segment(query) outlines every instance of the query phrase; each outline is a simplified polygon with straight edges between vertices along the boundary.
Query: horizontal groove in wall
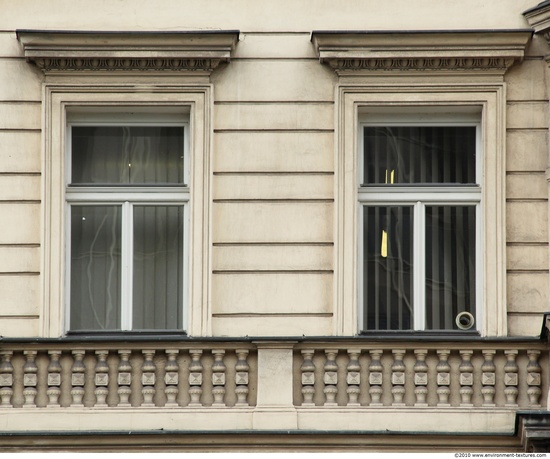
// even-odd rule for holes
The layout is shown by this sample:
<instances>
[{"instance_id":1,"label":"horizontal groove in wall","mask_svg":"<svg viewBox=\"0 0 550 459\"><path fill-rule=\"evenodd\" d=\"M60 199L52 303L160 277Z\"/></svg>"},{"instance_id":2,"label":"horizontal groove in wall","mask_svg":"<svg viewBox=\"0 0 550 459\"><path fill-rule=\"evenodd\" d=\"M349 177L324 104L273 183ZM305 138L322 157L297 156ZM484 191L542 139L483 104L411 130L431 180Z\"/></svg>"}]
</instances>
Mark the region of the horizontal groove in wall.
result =
<instances>
[{"instance_id":1,"label":"horizontal groove in wall","mask_svg":"<svg viewBox=\"0 0 550 459\"><path fill-rule=\"evenodd\" d=\"M507 102L506 100L507 105L518 105L524 103L528 104L531 103L548 103L548 101L543 99L531 99L533 100L527 99L507 99Z\"/></svg>"},{"instance_id":2,"label":"horizontal groove in wall","mask_svg":"<svg viewBox=\"0 0 550 459\"><path fill-rule=\"evenodd\" d=\"M548 274L550 271L547 269L509 269L505 271L508 274Z\"/></svg>"},{"instance_id":3,"label":"horizontal groove in wall","mask_svg":"<svg viewBox=\"0 0 550 459\"><path fill-rule=\"evenodd\" d=\"M510 99L506 101L507 106L508 105L518 105L539 104L548 104L548 100L546 99L524 99L510 100Z\"/></svg>"},{"instance_id":4,"label":"horizontal groove in wall","mask_svg":"<svg viewBox=\"0 0 550 459\"><path fill-rule=\"evenodd\" d=\"M335 172L329 171L216 171L212 173L215 176L333 176Z\"/></svg>"},{"instance_id":5,"label":"horizontal groove in wall","mask_svg":"<svg viewBox=\"0 0 550 459\"><path fill-rule=\"evenodd\" d=\"M25 104L34 105L39 105L43 102L39 99L35 100L26 100L28 99L22 100L18 100L8 99L6 100L0 100L0 104L12 104L27 105Z\"/></svg>"},{"instance_id":6,"label":"horizontal groove in wall","mask_svg":"<svg viewBox=\"0 0 550 459\"><path fill-rule=\"evenodd\" d=\"M510 247L514 247L515 246L520 247L524 246L543 247L548 247L548 242L519 242L516 241L512 242L507 242L506 245Z\"/></svg>"},{"instance_id":7,"label":"horizontal groove in wall","mask_svg":"<svg viewBox=\"0 0 550 459\"><path fill-rule=\"evenodd\" d=\"M543 203L548 201L548 199L544 198L507 198L506 201L508 203L530 202L541 202Z\"/></svg>"},{"instance_id":8,"label":"horizontal groove in wall","mask_svg":"<svg viewBox=\"0 0 550 459\"><path fill-rule=\"evenodd\" d=\"M34 128L6 128L0 127L0 132L42 132L42 129Z\"/></svg>"},{"instance_id":9,"label":"horizontal groove in wall","mask_svg":"<svg viewBox=\"0 0 550 459\"><path fill-rule=\"evenodd\" d=\"M309 274L332 275L334 272L334 270L306 270L302 269L290 270L285 270L213 270L212 273L215 274L226 274L230 275L249 274L291 274L289 275L298 274Z\"/></svg>"},{"instance_id":10,"label":"horizontal groove in wall","mask_svg":"<svg viewBox=\"0 0 550 459\"><path fill-rule=\"evenodd\" d=\"M335 199L244 199L241 198L237 199L214 199L213 202L216 203L286 203L290 204L303 203L333 203Z\"/></svg>"},{"instance_id":11,"label":"horizontal groove in wall","mask_svg":"<svg viewBox=\"0 0 550 459\"><path fill-rule=\"evenodd\" d=\"M5 247L12 248L39 248L41 244L35 243L8 243L10 244L4 243L0 243L0 248L7 248Z\"/></svg>"},{"instance_id":12,"label":"horizontal groove in wall","mask_svg":"<svg viewBox=\"0 0 550 459\"><path fill-rule=\"evenodd\" d=\"M40 275L40 272L18 272L4 271L0 271L0 277L6 276L36 276Z\"/></svg>"},{"instance_id":13,"label":"horizontal groove in wall","mask_svg":"<svg viewBox=\"0 0 550 459\"><path fill-rule=\"evenodd\" d=\"M310 36L311 34L311 30L303 31L291 31L293 30L285 31L262 31L264 30L256 31L245 31L241 30L240 33L242 35L298 35L305 35Z\"/></svg>"},{"instance_id":14,"label":"horizontal groove in wall","mask_svg":"<svg viewBox=\"0 0 550 459\"><path fill-rule=\"evenodd\" d=\"M41 204L41 201L39 200L1 200L1 197L0 200L0 204Z\"/></svg>"},{"instance_id":15,"label":"horizontal groove in wall","mask_svg":"<svg viewBox=\"0 0 550 459\"><path fill-rule=\"evenodd\" d=\"M278 101L268 101L262 100L258 101L252 100L221 100L217 101L214 101L214 105L333 105L336 103L332 100L328 100L324 101L323 100L307 101L298 100Z\"/></svg>"},{"instance_id":16,"label":"horizontal groove in wall","mask_svg":"<svg viewBox=\"0 0 550 459\"><path fill-rule=\"evenodd\" d=\"M508 170L507 172L506 170L506 175L545 175L546 171L544 170Z\"/></svg>"},{"instance_id":17,"label":"horizontal groove in wall","mask_svg":"<svg viewBox=\"0 0 550 459\"><path fill-rule=\"evenodd\" d=\"M506 130L508 132L530 132L528 131L537 132L547 132L549 128L543 127L523 127L519 128L513 127L507 127Z\"/></svg>"},{"instance_id":18,"label":"horizontal groove in wall","mask_svg":"<svg viewBox=\"0 0 550 459\"><path fill-rule=\"evenodd\" d=\"M39 317L39 315L4 315L0 314L0 319L17 319L21 320L21 319L25 320L32 319L38 319Z\"/></svg>"},{"instance_id":19,"label":"horizontal groove in wall","mask_svg":"<svg viewBox=\"0 0 550 459\"><path fill-rule=\"evenodd\" d=\"M305 62L309 62L314 61L318 63L319 59L315 57L232 57L231 60L232 62L237 61L247 61L270 62L280 61L295 62L300 61Z\"/></svg>"},{"instance_id":20,"label":"horizontal groove in wall","mask_svg":"<svg viewBox=\"0 0 550 459\"><path fill-rule=\"evenodd\" d=\"M529 311L524 312L520 312L508 311L507 314L509 316L529 316L540 317L542 318L544 313L540 312L527 312Z\"/></svg>"},{"instance_id":21,"label":"horizontal groove in wall","mask_svg":"<svg viewBox=\"0 0 550 459\"><path fill-rule=\"evenodd\" d=\"M22 177L20 176L40 177L42 173L38 172L0 172L0 176L8 177L13 176Z\"/></svg>"},{"instance_id":22,"label":"horizontal groove in wall","mask_svg":"<svg viewBox=\"0 0 550 459\"><path fill-rule=\"evenodd\" d=\"M225 317L229 318L242 317L331 317L334 315L331 313L213 313L211 316L221 318Z\"/></svg>"},{"instance_id":23,"label":"horizontal groove in wall","mask_svg":"<svg viewBox=\"0 0 550 459\"><path fill-rule=\"evenodd\" d=\"M228 247L251 246L302 246L309 247L316 246L323 247L332 246L335 244L332 242L216 242L212 244L215 247Z\"/></svg>"},{"instance_id":24,"label":"horizontal groove in wall","mask_svg":"<svg viewBox=\"0 0 550 459\"><path fill-rule=\"evenodd\" d=\"M332 129L214 129L213 132L216 133L332 133L336 130Z\"/></svg>"}]
</instances>

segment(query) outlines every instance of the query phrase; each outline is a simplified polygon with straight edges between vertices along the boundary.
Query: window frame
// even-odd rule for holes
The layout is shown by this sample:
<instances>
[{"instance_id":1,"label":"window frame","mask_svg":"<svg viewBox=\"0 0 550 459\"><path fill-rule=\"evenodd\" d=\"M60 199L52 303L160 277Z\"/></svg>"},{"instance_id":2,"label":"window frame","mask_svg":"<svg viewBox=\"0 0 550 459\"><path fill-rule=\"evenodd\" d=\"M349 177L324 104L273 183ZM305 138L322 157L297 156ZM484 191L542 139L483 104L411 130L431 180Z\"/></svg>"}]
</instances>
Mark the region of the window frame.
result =
<instances>
[{"instance_id":1,"label":"window frame","mask_svg":"<svg viewBox=\"0 0 550 459\"><path fill-rule=\"evenodd\" d=\"M426 206L475 206L476 223L475 266L476 293L475 291L476 311L473 325L469 332L476 331L482 319L482 290L478 287L483 285L483 268L482 264L483 244L482 238L483 218L482 200L483 180L483 154L481 134L481 121L479 112L461 107L446 107L395 107L384 109L373 107L369 110L359 110L358 115L357 142L357 225L357 308L358 331L362 334L369 333L404 332L411 331L433 333L455 331L450 329L426 329L426 272L425 233L426 229L425 214ZM399 126L476 127L475 184L457 184L447 183L426 185L421 183L403 184L395 188L382 185L364 185L364 128L372 126L394 127ZM363 241L364 237L363 213L366 208L385 205L411 207L413 211L413 252L414 268L412 273L413 285L413 308L411 328L400 330L369 330L364 327L365 308L364 301L363 267L364 253Z\"/></svg>"},{"instance_id":2,"label":"window frame","mask_svg":"<svg viewBox=\"0 0 550 459\"><path fill-rule=\"evenodd\" d=\"M182 332L187 330L188 323L186 312L189 306L188 294L189 290L189 204L190 198L189 149L189 111L185 108L178 113L172 113L160 110L143 110L143 107L118 107L100 111L94 110L90 112L79 110L67 113L65 165L65 211L66 221L65 236L66 240L65 261L65 302L64 333L86 333L86 330L71 330L70 324L71 310L70 298L71 272L71 209L73 205L84 206L102 205L119 206L121 210L121 268L120 329L104 330L109 333L126 332L143 332L133 328L132 320L133 310L133 210L135 206L171 206L183 208L183 271L181 280L183 293L182 312L182 329L145 329L160 334L167 332ZM129 184L119 185L82 185L72 186L71 174L72 168L72 128L81 126L142 126L146 127L165 126L177 126L183 128L183 156L184 182L180 185L133 185Z\"/></svg>"},{"instance_id":3,"label":"window frame","mask_svg":"<svg viewBox=\"0 0 550 459\"><path fill-rule=\"evenodd\" d=\"M120 111L121 107L133 107L147 113L188 113L189 166L188 245L188 307L184 314L185 334L197 336L211 336L211 315L209 271L210 267L211 213L210 194L211 190L212 94L212 84L172 84L166 87L146 81L129 85L122 83L95 84L89 81L81 84L54 81L44 84L44 129L42 163L42 243L42 303L39 317L41 325L41 336L48 337L64 336L68 328L66 320L66 250L67 242L66 187L67 117L76 113L93 114Z\"/></svg>"},{"instance_id":4,"label":"window frame","mask_svg":"<svg viewBox=\"0 0 550 459\"><path fill-rule=\"evenodd\" d=\"M507 336L507 325L505 278L505 109L505 93L503 84L488 82L467 84L459 81L452 85L442 82L436 86L404 81L386 85L376 77L370 84L358 84L351 81L337 86L338 128L336 142L335 178L336 196L335 280L337 285L335 296L335 334L349 336L359 334L361 327L358 315L358 255L358 219L357 202L358 178L359 124L361 113L368 112L382 113L386 110L407 112L413 110L445 113L452 109L460 113L476 111L480 113L481 137L483 156L483 186L480 204L483 210L482 243L484 248L482 267L483 284L478 287L482 296L477 313L478 331L481 336Z\"/></svg>"}]
</instances>

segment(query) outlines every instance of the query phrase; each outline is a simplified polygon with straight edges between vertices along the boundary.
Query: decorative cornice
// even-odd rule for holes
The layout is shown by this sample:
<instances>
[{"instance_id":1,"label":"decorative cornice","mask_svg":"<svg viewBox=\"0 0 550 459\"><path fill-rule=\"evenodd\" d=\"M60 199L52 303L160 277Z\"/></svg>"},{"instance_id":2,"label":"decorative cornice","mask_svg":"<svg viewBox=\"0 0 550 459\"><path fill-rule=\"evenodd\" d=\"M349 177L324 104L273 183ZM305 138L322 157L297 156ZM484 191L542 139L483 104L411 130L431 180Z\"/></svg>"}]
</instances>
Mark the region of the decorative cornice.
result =
<instances>
[{"instance_id":1,"label":"decorative cornice","mask_svg":"<svg viewBox=\"0 0 550 459\"><path fill-rule=\"evenodd\" d=\"M535 32L536 33L542 33L546 35L550 29L550 1L545 1L540 3L536 7L526 10L523 14L526 19Z\"/></svg>"},{"instance_id":2,"label":"decorative cornice","mask_svg":"<svg viewBox=\"0 0 550 459\"><path fill-rule=\"evenodd\" d=\"M26 59L48 74L58 74L64 72L133 71L172 71L210 74L221 62L229 62L233 50L238 40L239 31L191 32L105 32L43 31L17 30L17 37L23 46Z\"/></svg>"},{"instance_id":3,"label":"decorative cornice","mask_svg":"<svg viewBox=\"0 0 550 459\"><path fill-rule=\"evenodd\" d=\"M506 31L445 31L391 32L370 31L344 32L322 31L312 33L312 40L321 62L326 63L341 76L378 72L440 72L444 74L461 73L487 73L503 75L510 66L522 59L532 33L529 29Z\"/></svg>"},{"instance_id":4,"label":"decorative cornice","mask_svg":"<svg viewBox=\"0 0 550 459\"><path fill-rule=\"evenodd\" d=\"M542 34L546 41L550 46L550 2L549 0L540 3L535 7L525 11L523 14L529 24L537 34ZM547 55L545 60L550 61L550 55Z\"/></svg>"}]
</instances>

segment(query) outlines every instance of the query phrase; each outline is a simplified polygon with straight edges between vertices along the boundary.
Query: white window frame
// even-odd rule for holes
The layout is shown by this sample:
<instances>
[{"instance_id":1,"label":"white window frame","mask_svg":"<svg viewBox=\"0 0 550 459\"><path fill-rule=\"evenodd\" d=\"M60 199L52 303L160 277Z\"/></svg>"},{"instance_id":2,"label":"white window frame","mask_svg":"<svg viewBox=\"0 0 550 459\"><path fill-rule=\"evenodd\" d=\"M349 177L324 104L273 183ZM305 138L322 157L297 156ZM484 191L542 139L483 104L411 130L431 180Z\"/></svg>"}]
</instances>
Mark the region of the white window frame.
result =
<instances>
[{"instance_id":1,"label":"white window frame","mask_svg":"<svg viewBox=\"0 0 550 459\"><path fill-rule=\"evenodd\" d=\"M133 290L132 286L133 270L133 208L137 205L165 205L183 208L183 275L181 280L183 289L182 332L187 329L188 288L189 252L189 202L190 198L189 175L189 133L188 110L177 113L154 111L149 112L140 107L135 110L130 107L117 107L116 109L87 112L79 110L67 116L65 161L66 185L65 191L66 207L65 290L65 333L70 332L71 238L71 209L73 205L119 205L122 211L121 220L121 299L121 326L119 330L106 330L110 332L125 331L133 331L132 317L133 305ZM76 126L179 126L183 128L184 142L183 148L184 164L184 185L166 186L83 186L71 187L72 129ZM154 332L162 333L162 329Z\"/></svg>"},{"instance_id":2,"label":"white window frame","mask_svg":"<svg viewBox=\"0 0 550 459\"><path fill-rule=\"evenodd\" d=\"M432 205L476 206L476 242L475 246L476 292L476 316L471 330L475 332L481 320L483 273L482 255L483 251L482 231L483 225L483 211L481 203L483 183L483 152L482 147L480 113L460 113L464 109L456 108L456 113L451 106L448 112L442 107L432 110L428 107L419 108L403 107L402 112L398 109L382 110L374 108L370 113L359 113L358 133L357 173L358 187L357 194L358 202L357 206L358 218L357 246L358 324L361 332L368 332L372 330L361 330L364 323L363 273L363 212L366 207L387 205L413 207L413 258L414 262L413 277L413 310L411 331L426 331L425 267L425 207ZM394 188L372 185L364 186L364 154L363 133L366 126L425 126L476 127L476 146L475 185L456 185L450 184L425 186L412 184L408 186L403 185ZM430 332L449 331L436 329Z\"/></svg>"}]
</instances>

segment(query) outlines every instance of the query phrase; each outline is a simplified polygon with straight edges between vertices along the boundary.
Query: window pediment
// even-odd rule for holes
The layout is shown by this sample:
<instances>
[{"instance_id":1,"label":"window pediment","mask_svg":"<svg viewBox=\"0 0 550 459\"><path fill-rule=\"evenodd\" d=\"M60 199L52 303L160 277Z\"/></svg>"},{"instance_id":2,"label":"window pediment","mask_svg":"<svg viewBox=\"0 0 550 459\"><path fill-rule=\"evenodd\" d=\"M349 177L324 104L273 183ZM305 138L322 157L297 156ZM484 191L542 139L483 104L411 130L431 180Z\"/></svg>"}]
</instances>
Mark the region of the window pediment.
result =
<instances>
[{"instance_id":1,"label":"window pediment","mask_svg":"<svg viewBox=\"0 0 550 459\"><path fill-rule=\"evenodd\" d=\"M18 30L17 37L23 46L25 58L46 73L101 71L179 71L209 74L222 62L229 62L233 50L238 40L239 31L177 32L94 32Z\"/></svg>"},{"instance_id":2,"label":"window pediment","mask_svg":"<svg viewBox=\"0 0 550 459\"><path fill-rule=\"evenodd\" d=\"M526 47L532 35L532 30L521 30L469 31L313 31L311 39L321 62L329 65L339 75L355 75L364 73L410 71L410 72L433 71L449 73L487 73L503 75L509 67L523 59Z\"/></svg>"}]
</instances>

